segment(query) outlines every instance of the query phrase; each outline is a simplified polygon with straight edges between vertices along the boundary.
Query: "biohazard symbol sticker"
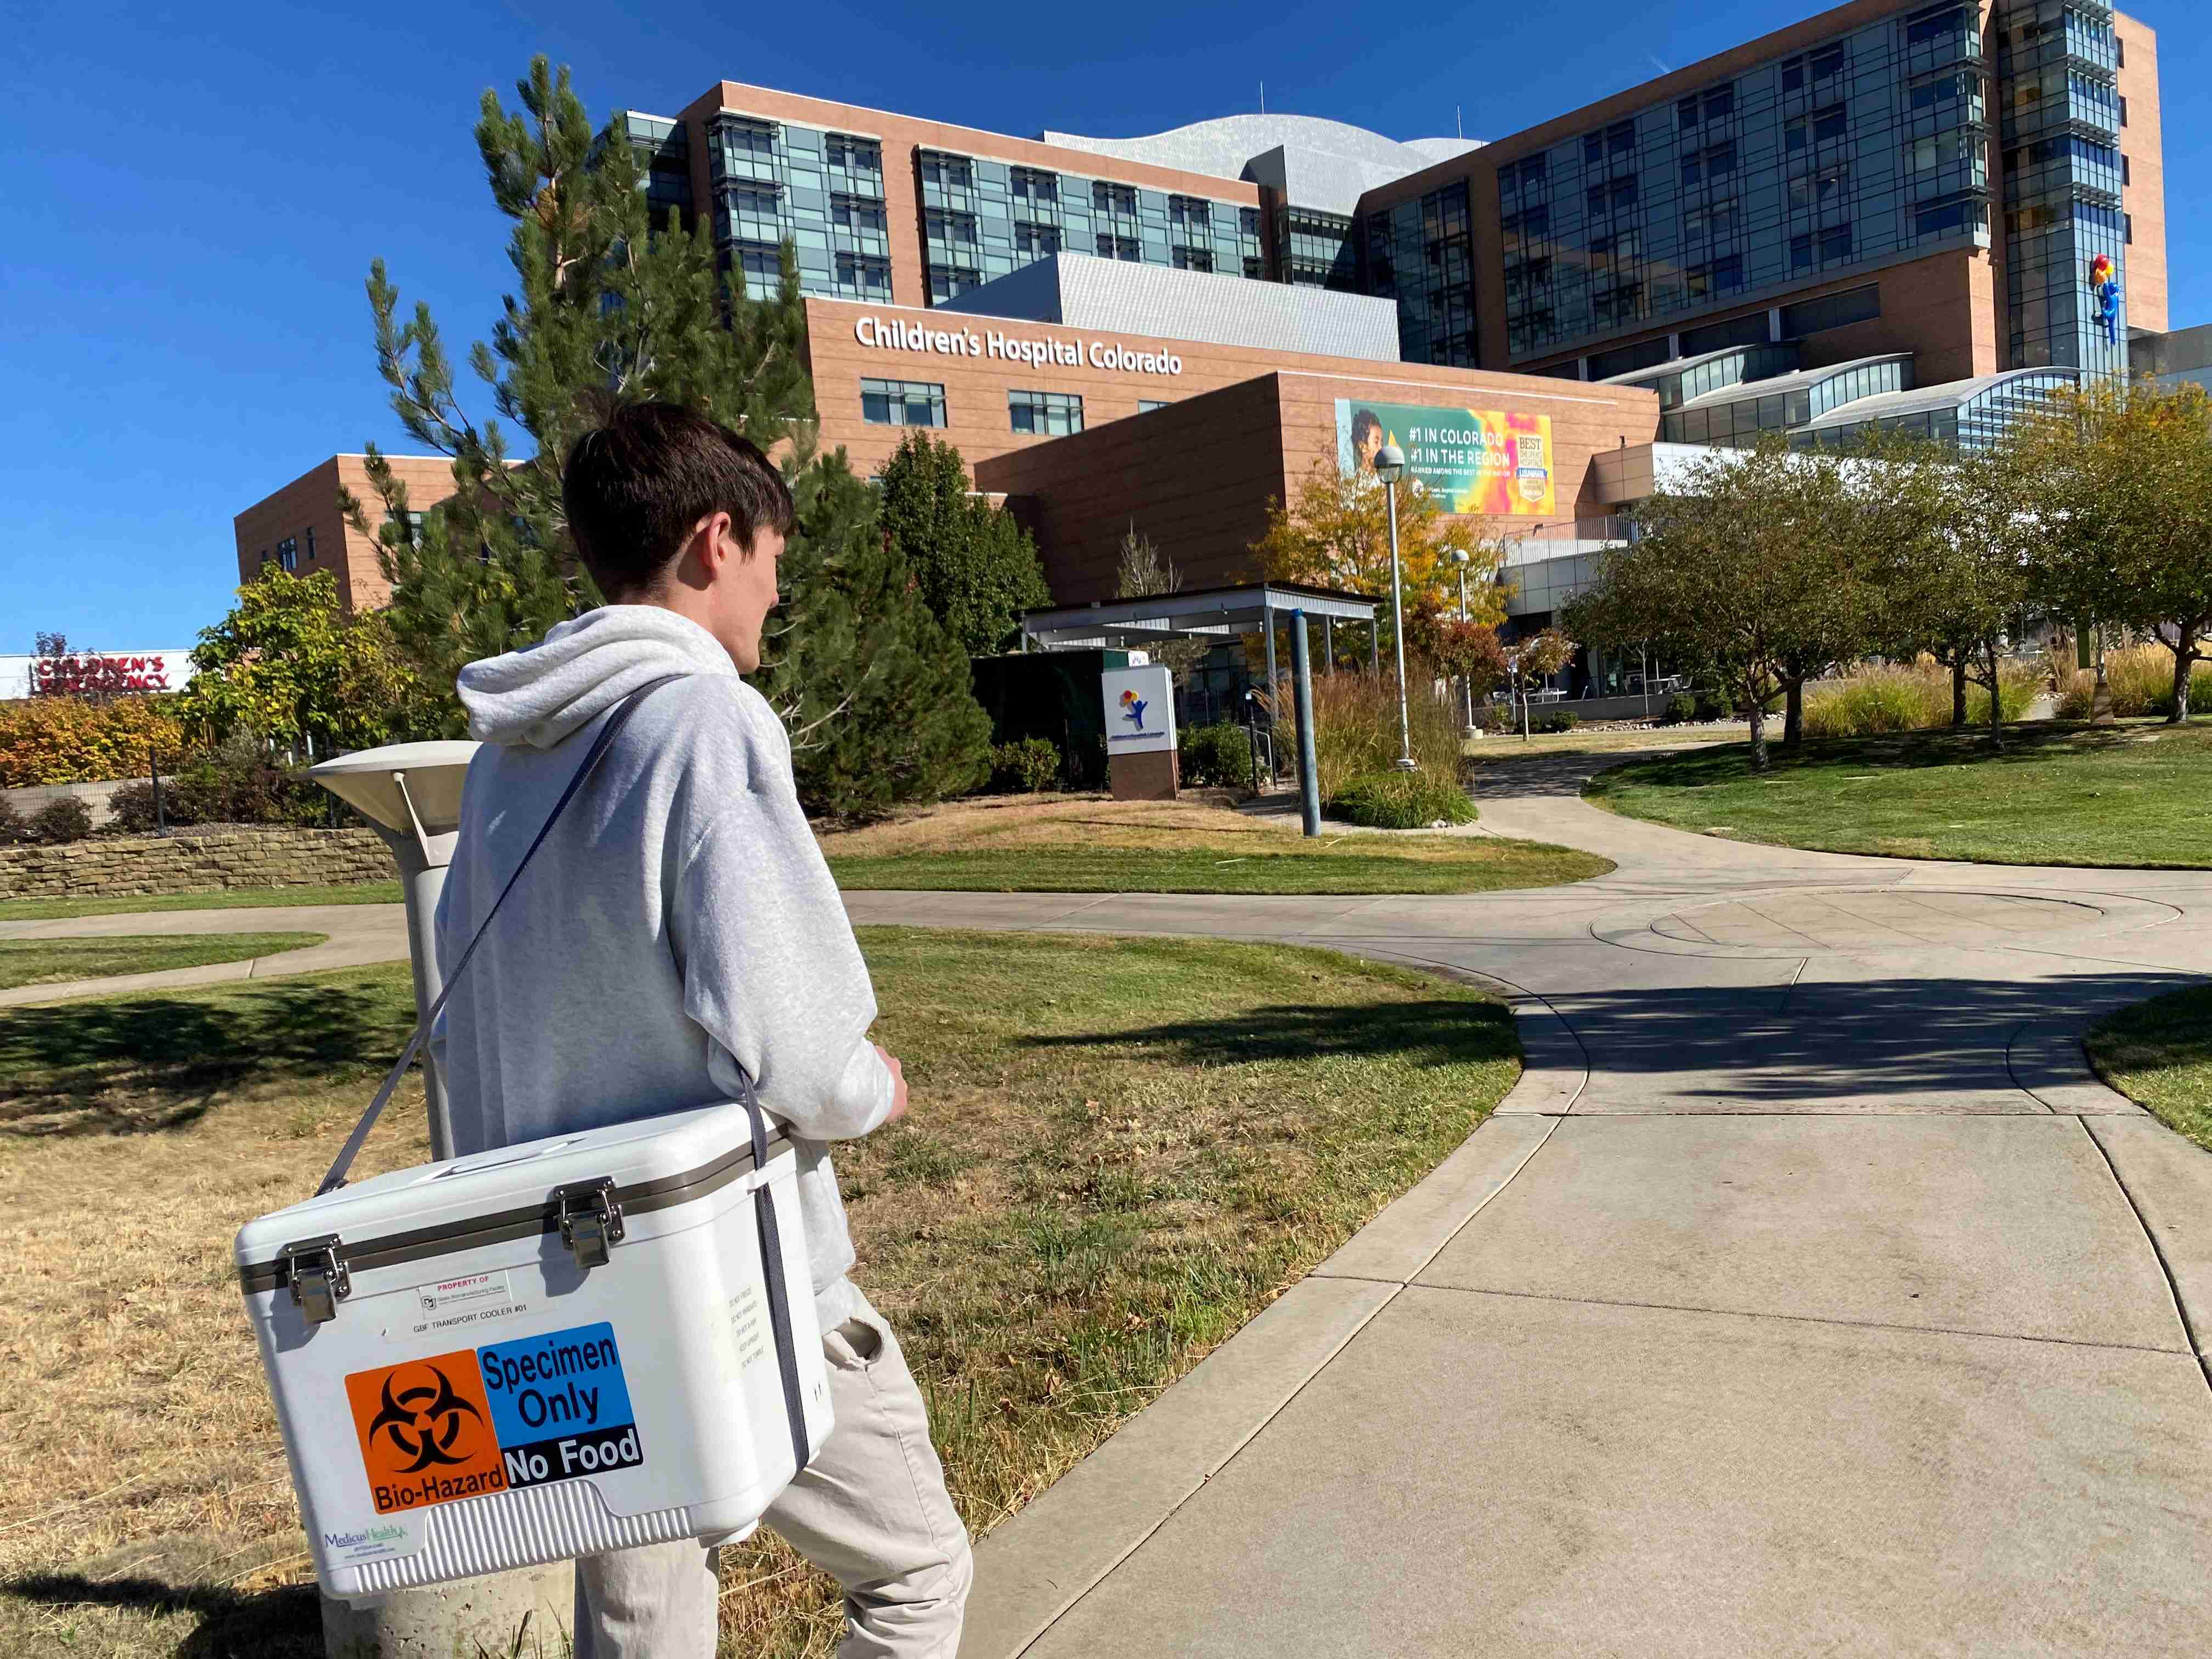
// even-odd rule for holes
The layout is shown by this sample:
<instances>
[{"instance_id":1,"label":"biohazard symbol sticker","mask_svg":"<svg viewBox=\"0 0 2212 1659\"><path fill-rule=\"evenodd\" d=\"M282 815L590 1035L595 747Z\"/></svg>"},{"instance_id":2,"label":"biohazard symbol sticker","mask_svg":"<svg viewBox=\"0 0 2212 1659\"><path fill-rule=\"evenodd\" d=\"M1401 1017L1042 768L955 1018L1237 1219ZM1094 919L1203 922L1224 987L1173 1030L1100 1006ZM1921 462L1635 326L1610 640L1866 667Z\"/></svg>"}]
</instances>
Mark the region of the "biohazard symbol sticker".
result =
<instances>
[{"instance_id":1,"label":"biohazard symbol sticker","mask_svg":"<svg viewBox=\"0 0 2212 1659\"><path fill-rule=\"evenodd\" d=\"M349 1375L345 1386L376 1510L386 1514L505 1489L507 1485L495 1427L472 1349Z\"/></svg>"}]
</instances>

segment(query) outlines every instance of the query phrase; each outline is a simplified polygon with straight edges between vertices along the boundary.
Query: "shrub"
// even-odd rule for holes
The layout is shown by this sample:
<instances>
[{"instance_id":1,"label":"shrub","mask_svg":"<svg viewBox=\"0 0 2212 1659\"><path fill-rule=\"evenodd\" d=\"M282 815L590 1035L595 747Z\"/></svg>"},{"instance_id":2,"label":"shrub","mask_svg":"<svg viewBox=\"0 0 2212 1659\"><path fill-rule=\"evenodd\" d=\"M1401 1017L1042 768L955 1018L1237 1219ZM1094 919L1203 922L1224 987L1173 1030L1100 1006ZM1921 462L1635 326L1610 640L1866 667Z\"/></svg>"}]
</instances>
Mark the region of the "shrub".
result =
<instances>
[{"instance_id":1,"label":"shrub","mask_svg":"<svg viewBox=\"0 0 2212 1659\"><path fill-rule=\"evenodd\" d=\"M1697 721L1708 722L1731 718L1734 712L1729 702L1724 695L1716 691L1698 691L1692 696L1692 715Z\"/></svg>"},{"instance_id":2,"label":"shrub","mask_svg":"<svg viewBox=\"0 0 2212 1659\"><path fill-rule=\"evenodd\" d=\"M1326 799L1326 811L1334 817L1366 827L1403 830L1428 828L1437 823L1460 823L1473 822L1477 816L1473 803L1452 777L1426 771L1378 773L1356 778Z\"/></svg>"},{"instance_id":3,"label":"shrub","mask_svg":"<svg viewBox=\"0 0 2212 1659\"><path fill-rule=\"evenodd\" d=\"M1061 758L1058 747L1047 738L1034 737L992 746L989 788L993 793L1038 793L1056 787L1061 771Z\"/></svg>"},{"instance_id":4,"label":"shrub","mask_svg":"<svg viewBox=\"0 0 2212 1659\"><path fill-rule=\"evenodd\" d=\"M159 750L166 764L183 750L184 731L173 711L172 697L123 695L105 702L71 696L49 696L0 702L0 787L104 781L142 775L147 769L149 746Z\"/></svg>"},{"instance_id":5,"label":"shrub","mask_svg":"<svg viewBox=\"0 0 2212 1659\"><path fill-rule=\"evenodd\" d=\"M1234 723L1222 722L1203 726L1185 726L1179 730L1178 744L1181 781L1185 786L1249 787L1252 782L1251 741L1244 726Z\"/></svg>"},{"instance_id":6,"label":"shrub","mask_svg":"<svg viewBox=\"0 0 2212 1659\"><path fill-rule=\"evenodd\" d=\"M1474 711L1473 724L1477 731L1490 733L1501 733L1510 730L1510 720L1506 707L1498 704L1477 704Z\"/></svg>"},{"instance_id":7,"label":"shrub","mask_svg":"<svg viewBox=\"0 0 2212 1659\"><path fill-rule=\"evenodd\" d=\"M1579 723L1578 716L1571 710L1553 709L1534 718L1531 726L1532 732L1544 733L1562 733L1574 729Z\"/></svg>"},{"instance_id":8,"label":"shrub","mask_svg":"<svg viewBox=\"0 0 2212 1659\"><path fill-rule=\"evenodd\" d=\"M91 811L82 800L73 796L65 796L52 800L31 815L27 821L28 838L41 844L59 845L83 840L92 833Z\"/></svg>"},{"instance_id":9,"label":"shrub","mask_svg":"<svg viewBox=\"0 0 2212 1659\"><path fill-rule=\"evenodd\" d=\"M157 819L154 786L150 780L129 784L117 790L110 799L111 828L122 832L140 833L155 830L162 821L173 827L196 822L184 812L174 779L165 778L161 790L162 816Z\"/></svg>"},{"instance_id":10,"label":"shrub","mask_svg":"<svg viewBox=\"0 0 2212 1659\"><path fill-rule=\"evenodd\" d=\"M30 839L28 827L22 815L11 800L0 796L0 846L22 844Z\"/></svg>"},{"instance_id":11,"label":"shrub","mask_svg":"<svg viewBox=\"0 0 2212 1659\"><path fill-rule=\"evenodd\" d=\"M1678 693L1669 698L1663 718L1665 723L1675 725L1691 723L1698 717L1698 701L1693 696L1685 693Z\"/></svg>"}]
</instances>

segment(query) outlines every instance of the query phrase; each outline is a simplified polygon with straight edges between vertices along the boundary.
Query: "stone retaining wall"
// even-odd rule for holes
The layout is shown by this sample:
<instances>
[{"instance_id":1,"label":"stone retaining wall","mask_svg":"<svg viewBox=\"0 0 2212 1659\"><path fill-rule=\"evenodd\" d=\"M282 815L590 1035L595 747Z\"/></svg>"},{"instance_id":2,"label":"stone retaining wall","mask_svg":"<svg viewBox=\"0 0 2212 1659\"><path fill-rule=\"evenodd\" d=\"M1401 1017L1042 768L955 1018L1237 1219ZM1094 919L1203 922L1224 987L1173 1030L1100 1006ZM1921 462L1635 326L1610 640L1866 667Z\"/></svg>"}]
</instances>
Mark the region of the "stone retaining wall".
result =
<instances>
[{"instance_id":1,"label":"stone retaining wall","mask_svg":"<svg viewBox=\"0 0 2212 1659\"><path fill-rule=\"evenodd\" d=\"M394 877L392 861L375 832L366 829L243 828L235 830L185 830L166 838L149 835L97 838L61 846L0 848L0 897L87 897L223 890L228 889L342 884Z\"/></svg>"}]
</instances>

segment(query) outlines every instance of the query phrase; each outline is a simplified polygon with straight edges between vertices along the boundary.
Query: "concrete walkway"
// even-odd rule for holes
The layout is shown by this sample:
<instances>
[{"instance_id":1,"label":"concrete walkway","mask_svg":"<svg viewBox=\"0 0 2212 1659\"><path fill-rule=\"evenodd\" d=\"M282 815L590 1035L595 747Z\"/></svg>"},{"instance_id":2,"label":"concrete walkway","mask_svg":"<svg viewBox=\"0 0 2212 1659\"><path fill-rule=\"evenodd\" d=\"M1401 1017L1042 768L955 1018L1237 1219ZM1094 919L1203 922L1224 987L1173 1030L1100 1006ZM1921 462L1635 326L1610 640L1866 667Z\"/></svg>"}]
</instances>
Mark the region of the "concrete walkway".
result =
<instances>
[{"instance_id":1,"label":"concrete walkway","mask_svg":"<svg viewBox=\"0 0 2212 1659\"><path fill-rule=\"evenodd\" d=\"M1613 817L1577 798L1589 757L1559 755L1488 768L1477 787L1490 829L1601 852L1620 869L1577 886L1447 899L854 893L856 921L1241 937L1313 944L1464 975L1513 1000L1529 1065L1506 1105L1447 1163L981 1547L968 1659L1110 1656L2202 1654L2212 1649L2211 1161L2094 1079L2078 1036L2097 1015L2212 972L2212 872L2044 870L1891 861L1753 847ZM357 951L405 951L397 906L380 919L358 910L196 913L9 926L7 933L316 927Z\"/></svg>"},{"instance_id":2,"label":"concrete walkway","mask_svg":"<svg viewBox=\"0 0 2212 1659\"><path fill-rule=\"evenodd\" d=\"M2078 1040L2095 1016L2212 970L2212 873L2013 869L1841 857L1743 845L1615 818L1577 799L1583 757L1498 766L1480 786L1491 828L1605 854L1618 872L1578 886L1463 898L1314 899L851 894L856 921L1275 938L1437 968L1496 985L1514 1000L1530 1063L1522 1085L1459 1153L982 1547L964 1656L1363 1655L2203 1654L2212 1648L2212 1392L2201 1355L2212 1324L2212 1161L2094 1079Z\"/></svg>"},{"instance_id":3,"label":"concrete walkway","mask_svg":"<svg viewBox=\"0 0 2212 1659\"><path fill-rule=\"evenodd\" d=\"M86 980L26 986L0 990L0 1008L155 989L179 988L404 959L408 954L404 905L391 903L167 911L0 922L0 939L50 939L149 935L195 935L254 933L319 933L327 936L321 944L239 961Z\"/></svg>"}]
</instances>

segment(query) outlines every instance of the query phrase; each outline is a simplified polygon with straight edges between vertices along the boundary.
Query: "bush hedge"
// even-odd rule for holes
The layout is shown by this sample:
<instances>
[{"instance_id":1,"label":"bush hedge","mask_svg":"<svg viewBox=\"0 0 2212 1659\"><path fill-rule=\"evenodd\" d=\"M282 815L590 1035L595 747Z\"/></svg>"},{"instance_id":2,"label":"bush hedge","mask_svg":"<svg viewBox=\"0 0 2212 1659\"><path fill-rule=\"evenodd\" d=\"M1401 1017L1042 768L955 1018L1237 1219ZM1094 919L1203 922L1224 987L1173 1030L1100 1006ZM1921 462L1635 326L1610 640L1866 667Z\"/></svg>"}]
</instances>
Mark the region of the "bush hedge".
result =
<instances>
[{"instance_id":1,"label":"bush hedge","mask_svg":"<svg viewBox=\"0 0 2212 1659\"><path fill-rule=\"evenodd\" d=\"M1579 717L1571 710L1553 709L1534 718L1531 726L1533 732L1541 733L1560 733L1571 731L1579 724Z\"/></svg>"},{"instance_id":2,"label":"bush hedge","mask_svg":"<svg viewBox=\"0 0 2212 1659\"><path fill-rule=\"evenodd\" d=\"M64 796L52 800L30 815L27 825L29 839L43 845L60 845L83 840L91 835L93 825L91 811L84 801L74 796Z\"/></svg>"},{"instance_id":3,"label":"bush hedge","mask_svg":"<svg viewBox=\"0 0 2212 1659\"><path fill-rule=\"evenodd\" d=\"M988 788L992 793L1037 793L1057 788L1062 770L1062 758L1057 746L1047 738L1033 737L991 747L991 770Z\"/></svg>"},{"instance_id":4,"label":"bush hedge","mask_svg":"<svg viewBox=\"0 0 2212 1659\"><path fill-rule=\"evenodd\" d=\"M164 776L161 786L162 817L169 828L220 823L314 827L330 822L334 809L329 794L308 780L295 777L260 758L228 750L185 767L173 776ZM112 830L141 833L157 828L154 787L150 781L129 784L116 791L110 802ZM340 822L358 821L350 808L336 807Z\"/></svg>"},{"instance_id":5,"label":"bush hedge","mask_svg":"<svg viewBox=\"0 0 2212 1659\"><path fill-rule=\"evenodd\" d=\"M1405 830L1429 828L1440 822L1449 824L1472 823L1477 816L1473 802L1453 779L1426 771L1373 774L1356 778L1324 804L1328 816L1366 827Z\"/></svg>"},{"instance_id":6,"label":"bush hedge","mask_svg":"<svg viewBox=\"0 0 2212 1659\"><path fill-rule=\"evenodd\" d=\"M1678 693L1669 697L1663 719L1666 723L1677 725L1694 722L1698 714L1698 699L1688 693Z\"/></svg>"},{"instance_id":7,"label":"bush hedge","mask_svg":"<svg viewBox=\"0 0 2212 1659\"><path fill-rule=\"evenodd\" d=\"M165 766L185 750L185 732L173 711L173 699L166 696L123 696L103 702L72 696L46 696L0 702L0 787L110 781L144 775L151 749L160 752Z\"/></svg>"},{"instance_id":8,"label":"bush hedge","mask_svg":"<svg viewBox=\"0 0 2212 1659\"><path fill-rule=\"evenodd\" d=\"M1184 726L1177 734L1180 781L1188 787L1250 787L1253 781L1251 740L1245 727L1228 721L1201 726Z\"/></svg>"}]
</instances>

